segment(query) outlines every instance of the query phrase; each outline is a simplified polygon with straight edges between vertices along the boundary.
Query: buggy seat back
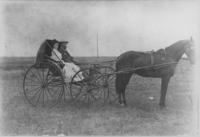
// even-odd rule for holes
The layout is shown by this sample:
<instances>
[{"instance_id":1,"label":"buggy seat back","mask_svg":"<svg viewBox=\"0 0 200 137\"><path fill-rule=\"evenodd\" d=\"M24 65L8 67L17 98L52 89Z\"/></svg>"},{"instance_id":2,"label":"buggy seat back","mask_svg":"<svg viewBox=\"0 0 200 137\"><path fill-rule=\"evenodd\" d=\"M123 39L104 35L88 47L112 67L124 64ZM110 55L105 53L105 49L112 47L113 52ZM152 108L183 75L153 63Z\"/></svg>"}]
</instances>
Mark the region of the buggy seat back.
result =
<instances>
[{"instance_id":1,"label":"buggy seat back","mask_svg":"<svg viewBox=\"0 0 200 137\"><path fill-rule=\"evenodd\" d=\"M59 41L56 40L45 40L41 45L37 53L35 62L36 66L36 68L40 69L43 68L49 68L53 74L53 75L57 76L59 75L59 71L56 69L61 69L63 68L63 64L60 62L54 61L56 60L51 59L51 54L53 53L51 53L53 49L53 45ZM54 67L51 66L53 65Z\"/></svg>"},{"instance_id":2,"label":"buggy seat back","mask_svg":"<svg viewBox=\"0 0 200 137\"><path fill-rule=\"evenodd\" d=\"M38 63L44 61L48 59L50 59L52 50L53 49L53 45L58 42L58 41L54 39L55 40L48 40L48 39L44 41L41 45L37 53L36 58L36 63Z\"/></svg>"}]
</instances>

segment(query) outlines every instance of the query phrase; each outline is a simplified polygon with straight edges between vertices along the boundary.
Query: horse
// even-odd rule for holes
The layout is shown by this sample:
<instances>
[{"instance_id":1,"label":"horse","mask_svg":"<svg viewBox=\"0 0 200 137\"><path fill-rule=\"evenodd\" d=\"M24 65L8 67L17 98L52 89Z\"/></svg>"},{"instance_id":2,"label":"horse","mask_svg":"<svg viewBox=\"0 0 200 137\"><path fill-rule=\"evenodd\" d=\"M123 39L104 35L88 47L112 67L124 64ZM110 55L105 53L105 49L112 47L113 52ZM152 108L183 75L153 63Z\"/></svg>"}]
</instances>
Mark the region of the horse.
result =
<instances>
[{"instance_id":1,"label":"horse","mask_svg":"<svg viewBox=\"0 0 200 137\"><path fill-rule=\"evenodd\" d=\"M186 54L191 64L194 64L194 53L193 46L194 48L194 43L191 36L191 39L183 40L178 41L171 45L163 49L160 49L156 51L147 52L133 51L128 51L123 53L117 57L115 67L116 65L116 72L121 72L116 74L115 84L116 88L116 92L118 96L118 100L121 105L125 106L127 105L125 95L125 90L128 83L132 75L135 74L144 77L161 78L161 89L160 100L159 104L161 108L165 108L165 101L168 85L170 78L174 75L175 69L179 61L184 53ZM123 97L123 100L120 98ZM125 70L130 70L128 71Z\"/></svg>"}]
</instances>

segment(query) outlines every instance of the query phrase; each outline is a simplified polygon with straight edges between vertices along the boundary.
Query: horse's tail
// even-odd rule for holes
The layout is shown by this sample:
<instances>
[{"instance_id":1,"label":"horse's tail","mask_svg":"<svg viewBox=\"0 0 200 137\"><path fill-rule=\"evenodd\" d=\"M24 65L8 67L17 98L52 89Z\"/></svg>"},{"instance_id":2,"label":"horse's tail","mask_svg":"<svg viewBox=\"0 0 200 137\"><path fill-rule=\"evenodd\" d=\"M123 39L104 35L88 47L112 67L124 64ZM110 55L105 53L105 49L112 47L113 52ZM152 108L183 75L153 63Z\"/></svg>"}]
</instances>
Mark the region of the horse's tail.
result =
<instances>
[{"instance_id":1,"label":"horse's tail","mask_svg":"<svg viewBox=\"0 0 200 137\"><path fill-rule=\"evenodd\" d=\"M119 85L120 87L119 81L119 77L117 73L116 76L115 83L115 87L116 91L115 89L117 95L118 94L120 93L120 89Z\"/></svg>"},{"instance_id":2,"label":"horse's tail","mask_svg":"<svg viewBox=\"0 0 200 137\"><path fill-rule=\"evenodd\" d=\"M119 94L120 90L120 86L119 88L120 84L119 81L120 83L119 78L119 73L116 73L115 84L116 94ZM118 63L119 57L116 59L115 68L115 72L118 72L119 71L119 67Z\"/></svg>"}]
</instances>

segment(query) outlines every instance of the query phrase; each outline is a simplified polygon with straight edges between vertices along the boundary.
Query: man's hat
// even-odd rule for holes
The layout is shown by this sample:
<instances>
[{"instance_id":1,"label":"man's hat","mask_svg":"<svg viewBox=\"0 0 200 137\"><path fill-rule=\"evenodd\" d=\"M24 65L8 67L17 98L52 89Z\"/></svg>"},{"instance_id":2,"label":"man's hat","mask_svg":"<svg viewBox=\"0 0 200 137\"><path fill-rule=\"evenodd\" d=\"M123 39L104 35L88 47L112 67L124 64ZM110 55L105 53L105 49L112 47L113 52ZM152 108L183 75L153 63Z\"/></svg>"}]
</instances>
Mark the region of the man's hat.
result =
<instances>
[{"instance_id":1,"label":"man's hat","mask_svg":"<svg viewBox=\"0 0 200 137\"><path fill-rule=\"evenodd\" d=\"M67 48L67 44L70 42L67 41L62 41L58 43L60 44L61 48L67 49L65 48ZM61 46L62 43L64 45Z\"/></svg>"},{"instance_id":2,"label":"man's hat","mask_svg":"<svg viewBox=\"0 0 200 137\"><path fill-rule=\"evenodd\" d=\"M68 44L70 42L66 41L62 41L59 43L64 44Z\"/></svg>"}]
</instances>

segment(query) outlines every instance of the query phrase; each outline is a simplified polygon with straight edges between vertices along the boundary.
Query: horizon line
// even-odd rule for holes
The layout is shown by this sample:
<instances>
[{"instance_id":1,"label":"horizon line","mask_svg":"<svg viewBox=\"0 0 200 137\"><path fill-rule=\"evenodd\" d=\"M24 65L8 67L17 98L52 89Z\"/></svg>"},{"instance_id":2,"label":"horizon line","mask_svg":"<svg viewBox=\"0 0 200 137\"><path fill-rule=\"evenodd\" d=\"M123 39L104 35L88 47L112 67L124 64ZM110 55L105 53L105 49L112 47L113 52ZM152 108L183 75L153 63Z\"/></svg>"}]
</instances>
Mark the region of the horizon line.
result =
<instances>
[{"instance_id":1,"label":"horizon line","mask_svg":"<svg viewBox=\"0 0 200 137\"><path fill-rule=\"evenodd\" d=\"M25 57L29 58L32 57L37 58L34 56L0 56L0 58L7 58L11 57L12 59L12 57L21 58L27 58ZM105 57L118 57L116 56L98 56L100 57L94 56L72 56L75 57L94 57L98 58Z\"/></svg>"}]
</instances>

